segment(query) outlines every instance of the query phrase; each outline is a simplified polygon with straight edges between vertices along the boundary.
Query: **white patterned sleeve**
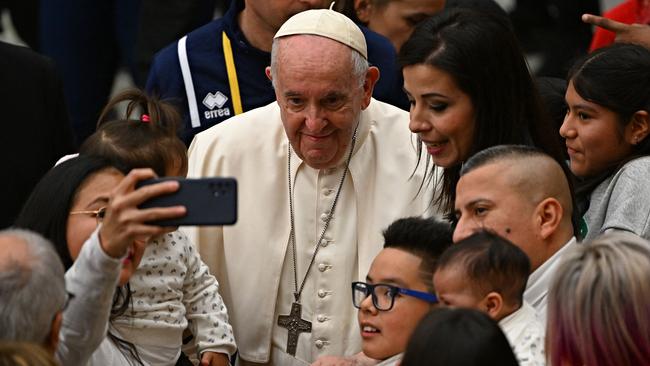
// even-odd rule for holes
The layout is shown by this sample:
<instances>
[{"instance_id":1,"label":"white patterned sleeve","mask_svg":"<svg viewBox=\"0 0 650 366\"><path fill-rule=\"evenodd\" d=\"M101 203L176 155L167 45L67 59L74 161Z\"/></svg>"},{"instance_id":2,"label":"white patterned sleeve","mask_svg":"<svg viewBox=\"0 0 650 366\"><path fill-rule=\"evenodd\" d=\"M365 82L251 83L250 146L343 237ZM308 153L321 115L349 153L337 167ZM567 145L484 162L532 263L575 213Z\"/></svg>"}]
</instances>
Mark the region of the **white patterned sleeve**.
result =
<instances>
[{"instance_id":1,"label":"white patterned sleeve","mask_svg":"<svg viewBox=\"0 0 650 366\"><path fill-rule=\"evenodd\" d=\"M183 300L186 310L186 315L190 329L193 333L198 350L199 356L204 352L208 351L227 354L231 356L236 352L236 346L232 328L228 320L227 310L222 298L218 291L219 287L216 278L210 273L208 268L202 261L196 249L182 232L177 231L174 234L183 245L187 262L187 269L184 280L183 289Z\"/></svg>"},{"instance_id":2,"label":"white patterned sleeve","mask_svg":"<svg viewBox=\"0 0 650 366\"><path fill-rule=\"evenodd\" d=\"M546 366L546 359L544 343L544 334L535 327L530 327L519 341L514 348L515 356L516 354L520 366Z\"/></svg>"}]
</instances>

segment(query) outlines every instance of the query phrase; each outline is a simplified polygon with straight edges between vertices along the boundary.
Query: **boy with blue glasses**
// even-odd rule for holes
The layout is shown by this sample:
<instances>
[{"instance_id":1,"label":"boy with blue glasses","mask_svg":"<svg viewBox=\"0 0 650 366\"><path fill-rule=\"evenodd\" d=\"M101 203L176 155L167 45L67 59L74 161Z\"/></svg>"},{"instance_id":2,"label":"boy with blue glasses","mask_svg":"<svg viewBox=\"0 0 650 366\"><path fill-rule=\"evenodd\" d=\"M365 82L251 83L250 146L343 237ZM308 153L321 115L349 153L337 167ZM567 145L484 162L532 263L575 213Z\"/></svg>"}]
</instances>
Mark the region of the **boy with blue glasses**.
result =
<instances>
[{"instance_id":1,"label":"boy with blue glasses","mask_svg":"<svg viewBox=\"0 0 650 366\"><path fill-rule=\"evenodd\" d=\"M364 282L352 282L352 304L359 309L358 318L362 339L362 353L348 358L324 357L318 360L314 365L345 365L347 360L351 364L362 359L370 358L379 361L382 366L395 365L399 362L412 332L420 321L437 302L432 281L437 259L452 242L452 232L448 224L429 219L411 217L397 220L384 231L384 247L374 259Z\"/></svg>"}]
</instances>

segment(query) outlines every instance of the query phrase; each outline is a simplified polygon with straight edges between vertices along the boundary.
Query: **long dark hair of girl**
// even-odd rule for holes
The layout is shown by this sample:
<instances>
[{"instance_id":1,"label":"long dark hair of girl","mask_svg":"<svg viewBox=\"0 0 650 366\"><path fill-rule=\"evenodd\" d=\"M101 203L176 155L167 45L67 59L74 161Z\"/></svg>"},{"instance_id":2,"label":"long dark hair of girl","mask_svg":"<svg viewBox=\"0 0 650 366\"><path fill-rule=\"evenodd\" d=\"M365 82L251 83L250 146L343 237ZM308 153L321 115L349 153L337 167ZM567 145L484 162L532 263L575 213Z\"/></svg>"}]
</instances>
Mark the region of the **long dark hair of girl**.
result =
<instances>
[{"instance_id":1,"label":"long dark hair of girl","mask_svg":"<svg viewBox=\"0 0 650 366\"><path fill-rule=\"evenodd\" d=\"M567 80L571 82L579 96L588 101L599 105L612 111L617 115L621 133L636 111L644 110L650 112L650 50L638 45L628 44L615 44L608 47L598 49L575 63L569 72ZM646 137L633 148L632 154L604 171L592 177L586 177L579 180L576 191L579 201L587 203L592 191L603 181L617 171L629 161L642 156L650 155L650 138ZM586 211L588 204L581 210Z\"/></svg>"}]
</instances>

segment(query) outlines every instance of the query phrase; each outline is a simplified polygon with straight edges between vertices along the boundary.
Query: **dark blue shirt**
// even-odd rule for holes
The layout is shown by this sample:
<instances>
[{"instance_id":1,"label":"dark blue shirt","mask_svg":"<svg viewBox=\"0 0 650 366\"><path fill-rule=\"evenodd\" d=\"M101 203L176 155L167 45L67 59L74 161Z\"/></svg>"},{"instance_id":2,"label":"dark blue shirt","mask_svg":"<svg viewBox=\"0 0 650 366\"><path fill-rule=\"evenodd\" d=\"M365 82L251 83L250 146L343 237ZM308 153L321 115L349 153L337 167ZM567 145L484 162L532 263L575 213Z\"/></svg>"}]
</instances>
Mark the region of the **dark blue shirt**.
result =
<instances>
[{"instance_id":1,"label":"dark blue shirt","mask_svg":"<svg viewBox=\"0 0 650 366\"><path fill-rule=\"evenodd\" d=\"M193 127L191 123L190 108L179 59L178 42L170 45L159 52L154 59L146 88L149 93L177 104L181 109L184 123L180 136L188 146L194 135L234 115L234 112L222 44L222 31L230 38L237 75L243 111L247 111L270 103L275 100L275 94L272 86L265 74L265 69L270 63L270 53L252 47L245 38L237 23L237 16L244 8L243 0L232 1L231 7L222 18L213 21L189 33L186 39L186 52L193 88L200 126ZM408 110L408 102L403 92L394 49L388 39L361 26L367 42L369 62L380 69L381 75L373 93L375 98Z\"/></svg>"}]
</instances>

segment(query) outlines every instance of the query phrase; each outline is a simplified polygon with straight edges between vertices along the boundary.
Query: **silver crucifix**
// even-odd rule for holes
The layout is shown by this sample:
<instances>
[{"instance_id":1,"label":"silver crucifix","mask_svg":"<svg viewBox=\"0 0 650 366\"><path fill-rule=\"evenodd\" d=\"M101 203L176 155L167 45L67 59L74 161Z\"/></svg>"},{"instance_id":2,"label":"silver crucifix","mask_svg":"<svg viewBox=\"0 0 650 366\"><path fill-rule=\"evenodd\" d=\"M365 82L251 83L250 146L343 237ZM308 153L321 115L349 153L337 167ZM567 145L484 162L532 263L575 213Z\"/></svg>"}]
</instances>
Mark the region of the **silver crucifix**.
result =
<instances>
[{"instance_id":1,"label":"silver crucifix","mask_svg":"<svg viewBox=\"0 0 650 366\"><path fill-rule=\"evenodd\" d=\"M311 333L312 323L301 318L301 305L296 302L292 303L291 311L289 315L282 315L278 317L278 326L288 329L288 338L286 352L295 357L299 334L304 332Z\"/></svg>"}]
</instances>

